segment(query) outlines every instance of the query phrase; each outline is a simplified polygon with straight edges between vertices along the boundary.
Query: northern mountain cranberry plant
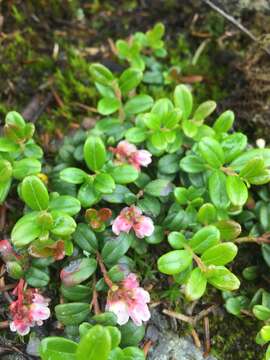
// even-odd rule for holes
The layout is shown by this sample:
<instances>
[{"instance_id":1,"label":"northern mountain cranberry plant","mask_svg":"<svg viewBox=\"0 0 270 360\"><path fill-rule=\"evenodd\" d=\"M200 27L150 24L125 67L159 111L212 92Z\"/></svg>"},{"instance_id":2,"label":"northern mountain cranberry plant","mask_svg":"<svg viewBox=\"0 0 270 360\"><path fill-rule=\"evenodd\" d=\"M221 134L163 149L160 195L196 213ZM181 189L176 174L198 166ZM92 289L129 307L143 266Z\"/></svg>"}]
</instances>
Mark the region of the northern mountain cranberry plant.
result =
<instances>
[{"instance_id":1,"label":"northern mountain cranberry plant","mask_svg":"<svg viewBox=\"0 0 270 360\"><path fill-rule=\"evenodd\" d=\"M114 74L105 66L95 63L90 66L90 71L100 97L96 107L100 117L93 128L87 132L80 130L65 139L54 164L46 164L41 148L32 140L34 125L25 123L21 115L13 111L7 114L3 134L0 140L0 198L2 203L16 192L24 212L17 220L8 237L0 242L0 252L10 278L14 280L14 289L10 294L12 301L7 311L10 330L26 337L35 326L49 326L52 319L57 319L59 328L64 330L64 337L55 336L42 339L40 353L42 360L74 359L125 360L129 359L140 360L146 357L138 345L144 336L144 324L150 319L151 291L141 264L147 261L155 283L159 278L165 283L166 275L171 277L179 289L179 298L184 303L197 300L208 293L218 290L225 292L226 308L236 315L235 304L246 304L243 297L234 297L232 292L240 288L240 281L231 268L241 242L258 242L258 236L269 230L266 214L268 197L264 194L256 207L249 204L262 193L260 185L270 182L270 148L252 148L244 134L233 131L234 113L229 110L217 115L215 101L206 101L195 107L191 88L182 84L176 86L172 94L165 98L154 98L145 89L143 72L149 62L149 52L159 56L167 55L162 42L163 26L159 24L146 34L137 33L130 42L117 41L120 60L129 67L120 74ZM269 294L263 291L257 299L254 313L261 321L270 319ZM269 325L265 325L259 336L262 344L270 340ZM260 213L262 228L256 218ZM265 358L270 358L269 349Z\"/></svg>"}]
</instances>

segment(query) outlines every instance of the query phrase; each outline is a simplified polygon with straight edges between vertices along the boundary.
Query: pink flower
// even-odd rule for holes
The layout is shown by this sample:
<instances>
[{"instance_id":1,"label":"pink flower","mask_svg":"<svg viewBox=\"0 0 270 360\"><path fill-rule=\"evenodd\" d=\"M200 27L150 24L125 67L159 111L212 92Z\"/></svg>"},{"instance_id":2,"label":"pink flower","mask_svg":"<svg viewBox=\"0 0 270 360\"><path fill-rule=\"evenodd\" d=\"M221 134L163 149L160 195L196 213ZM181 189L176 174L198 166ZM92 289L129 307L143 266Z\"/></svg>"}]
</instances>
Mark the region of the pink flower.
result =
<instances>
[{"instance_id":1,"label":"pink flower","mask_svg":"<svg viewBox=\"0 0 270 360\"><path fill-rule=\"evenodd\" d=\"M44 297L39 293L37 289L25 289L25 283L22 278L19 282L18 286L14 290L12 294L17 295L17 300L12 302L9 308L12 317L12 321L10 324L10 330L19 334L23 336L28 334L30 332L30 328L37 325L40 326L42 325L44 320L47 320L50 316L50 310L48 306L50 299Z\"/></svg>"},{"instance_id":2,"label":"pink flower","mask_svg":"<svg viewBox=\"0 0 270 360\"><path fill-rule=\"evenodd\" d=\"M123 141L119 142L116 148L110 148L110 150L114 153L116 158L116 162L121 164L125 163L129 163L134 166L137 170L140 170L141 166L146 167L150 164L152 160L151 157L151 153L146 150L138 150L136 146L126 141Z\"/></svg>"},{"instance_id":3,"label":"pink flower","mask_svg":"<svg viewBox=\"0 0 270 360\"><path fill-rule=\"evenodd\" d=\"M112 230L118 236L120 232L124 232L128 233L132 228L135 232L135 233L138 238L143 238L146 236L151 236L154 230L154 225L152 220L148 217L142 215L142 213L140 209L132 205L131 207L126 207L121 211L119 216L113 221Z\"/></svg>"},{"instance_id":4,"label":"pink flower","mask_svg":"<svg viewBox=\"0 0 270 360\"><path fill-rule=\"evenodd\" d=\"M135 274L130 273L123 281L118 289L115 291L110 290L107 299L106 310L113 312L117 315L117 321L120 326L128 322L128 319L131 318L136 325L141 326L143 321L148 321L150 318L150 314L147 303L151 302L149 293L140 287Z\"/></svg>"}]
</instances>

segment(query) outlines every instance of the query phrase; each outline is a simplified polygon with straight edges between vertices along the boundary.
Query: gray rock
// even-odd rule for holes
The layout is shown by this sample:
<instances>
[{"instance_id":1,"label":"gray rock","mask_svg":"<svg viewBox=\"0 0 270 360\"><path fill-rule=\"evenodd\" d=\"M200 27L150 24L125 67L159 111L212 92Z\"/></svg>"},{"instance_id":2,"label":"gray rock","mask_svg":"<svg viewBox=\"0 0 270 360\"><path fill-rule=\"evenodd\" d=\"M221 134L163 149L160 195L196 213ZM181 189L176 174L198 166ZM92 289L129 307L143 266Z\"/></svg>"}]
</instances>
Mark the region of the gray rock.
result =
<instances>
[{"instance_id":1,"label":"gray rock","mask_svg":"<svg viewBox=\"0 0 270 360\"><path fill-rule=\"evenodd\" d=\"M190 337L186 336L183 337L179 336L179 331L177 332L170 330L171 327L169 322L166 317L162 315L157 310L153 310L151 320L148 326L146 334L146 339L152 340L155 344L149 352L147 360L216 360L214 357L210 356L206 358L203 357L203 352L194 345L193 341Z\"/></svg>"}]
</instances>

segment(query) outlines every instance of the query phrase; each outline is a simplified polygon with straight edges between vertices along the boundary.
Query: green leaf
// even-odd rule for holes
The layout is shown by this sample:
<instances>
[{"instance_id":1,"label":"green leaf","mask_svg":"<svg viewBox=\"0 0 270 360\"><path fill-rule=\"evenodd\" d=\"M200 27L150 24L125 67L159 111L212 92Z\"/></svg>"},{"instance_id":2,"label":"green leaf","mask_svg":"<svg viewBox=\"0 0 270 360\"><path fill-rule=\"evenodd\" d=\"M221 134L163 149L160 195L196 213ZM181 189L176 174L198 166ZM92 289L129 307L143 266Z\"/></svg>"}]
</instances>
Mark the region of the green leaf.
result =
<instances>
[{"instance_id":1,"label":"green leaf","mask_svg":"<svg viewBox=\"0 0 270 360\"><path fill-rule=\"evenodd\" d=\"M195 253L201 254L213 246L218 244L220 239L220 233L218 229L214 226L210 225L203 228L196 232L196 233L191 239L189 242L189 246L192 248Z\"/></svg>"},{"instance_id":2,"label":"green leaf","mask_svg":"<svg viewBox=\"0 0 270 360\"><path fill-rule=\"evenodd\" d=\"M142 118L144 123L146 127L152 130L160 130L161 126L161 117L154 113L145 113Z\"/></svg>"},{"instance_id":3,"label":"green leaf","mask_svg":"<svg viewBox=\"0 0 270 360\"><path fill-rule=\"evenodd\" d=\"M168 180L162 179L158 179L152 181L147 184L144 190L145 193L152 196L159 197L167 196L172 191L173 187L172 183Z\"/></svg>"},{"instance_id":4,"label":"green leaf","mask_svg":"<svg viewBox=\"0 0 270 360\"><path fill-rule=\"evenodd\" d=\"M184 247L187 243L187 241L185 237L182 233L174 231L170 233L168 237L168 241L172 248L179 250L180 249L184 248Z\"/></svg>"},{"instance_id":5,"label":"green leaf","mask_svg":"<svg viewBox=\"0 0 270 360\"><path fill-rule=\"evenodd\" d=\"M237 176L227 176L226 181L226 190L229 198L233 205L238 206L243 206L246 202L248 198L248 192L247 188L245 184L240 178L240 177L236 175Z\"/></svg>"},{"instance_id":6,"label":"green leaf","mask_svg":"<svg viewBox=\"0 0 270 360\"><path fill-rule=\"evenodd\" d=\"M105 326L116 326L117 324L117 316L116 314L112 312L107 311L102 313L94 315L91 319L91 323L97 324ZM108 272L109 277L110 276L110 272Z\"/></svg>"},{"instance_id":7,"label":"green leaf","mask_svg":"<svg viewBox=\"0 0 270 360\"><path fill-rule=\"evenodd\" d=\"M159 150L163 150L166 149L167 146L166 133L161 131L156 131L151 135L150 140L152 145Z\"/></svg>"},{"instance_id":8,"label":"green leaf","mask_svg":"<svg viewBox=\"0 0 270 360\"><path fill-rule=\"evenodd\" d=\"M15 152L14 153L20 150L20 148L18 144L16 144L10 140L4 137L0 137L0 152L6 152L11 153Z\"/></svg>"},{"instance_id":9,"label":"green leaf","mask_svg":"<svg viewBox=\"0 0 270 360\"><path fill-rule=\"evenodd\" d=\"M106 328L109 332L111 340L111 349L113 349L119 346L121 339L121 334L119 329L113 326L107 326Z\"/></svg>"},{"instance_id":10,"label":"green leaf","mask_svg":"<svg viewBox=\"0 0 270 360\"><path fill-rule=\"evenodd\" d=\"M221 265L225 265L233 260L237 254L237 246L230 242L226 242L228 243L224 243L216 245L212 247L205 251L201 257L201 260L207 265L214 265L218 266Z\"/></svg>"},{"instance_id":11,"label":"green leaf","mask_svg":"<svg viewBox=\"0 0 270 360\"><path fill-rule=\"evenodd\" d=\"M221 146L215 139L208 137L204 137L198 144L198 148L201 155L208 164L215 168L218 168L223 165L223 164L225 160L223 151Z\"/></svg>"},{"instance_id":12,"label":"green leaf","mask_svg":"<svg viewBox=\"0 0 270 360\"><path fill-rule=\"evenodd\" d=\"M158 260L158 270L163 273L168 275L172 275L177 274L183 271L191 264L192 260L192 253L186 250L175 250L162 255Z\"/></svg>"},{"instance_id":13,"label":"green leaf","mask_svg":"<svg viewBox=\"0 0 270 360\"><path fill-rule=\"evenodd\" d=\"M232 111L228 110L224 112L218 117L213 125L213 129L218 133L225 133L229 130L230 130L233 124L235 117L234 113Z\"/></svg>"},{"instance_id":14,"label":"green leaf","mask_svg":"<svg viewBox=\"0 0 270 360\"><path fill-rule=\"evenodd\" d=\"M155 227L154 231L152 235L148 237L145 237L145 241L150 244L158 244L162 242L164 238L164 231L162 227L160 226L155 226Z\"/></svg>"},{"instance_id":15,"label":"green leaf","mask_svg":"<svg viewBox=\"0 0 270 360\"><path fill-rule=\"evenodd\" d=\"M103 142L101 138L96 136L90 135L87 139L84 145L84 158L88 167L94 172L101 169L104 164L106 160L106 150Z\"/></svg>"},{"instance_id":16,"label":"green leaf","mask_svg":"<svg viewBox=\"0 0 270 360\"><path fill-rule=\"evenodd\" d=\"M13 170L12 166L10 162L6 160L0 159L0 184L8 183L12 176Z\"/></svg>"},{"instance_id":17,"label":"green leaf","mask_svg":"<svg viewBox=\"0 0 270 360\"><path fill-rule=\"evenodd\" d=\"M216 102L212 101L206 101L199 105L199 106L196 110L193 116L194 121L201 123L215 110L217 105Z\"/></svg>"},{"instance_id":18,"label":"green leaf","mask_svg":"<svg viewBox=\"0 0 270 360\"><path fill-rule=\"evenodd\" d=\"M248 161L255 158L259 158L258 157L263 159L265 164L265 168L270 166L270 149L265 148L263 149L254 149L248 150L246 151L235 159L233 161L230 165L234 171L241 171Z\"/></svg>"},{"instance_id":19,"label":"green leaf","mask_svg":"<svg viewBox=\"0 0 270 360\"><path fill-rule=\"evenodd\" d=\"M270 245L268 244L262 244L262 254L265 261L268 266L270 267Z\"/></svg>"},{"instance_id":20,"label":"green leaf","mask_svg":"<svg viewBox=\"0 0 270 360\"><path fill-rule=\"evenodd\" d=\"M184 120L182 124L182 128L185 135L186 136L190 138L194 138L197 134L199 129L198 124L197 124L190 120Z\"/></svg>"},{"instance_id":21,"label":"green leaf","mask_svg":"<svg viewBox=\"0 0 270 360\"><path fill-rule=\"evenodd\" d=\"M80 184L84 182L87 176L87 173L80 169L74 167L70 167L65 169L60 172L60 179L69 183L76 184Z\"/></svg>"},{"instance_id":22,"label":"green leaf","mask_svg":"<svg viewBox=\"0 0 270 360\"><path fill-rule=\"evenodd\" d=\"M141 325L141 326L136 325L133 321L129 321L124 325L120 326L121 336L122 334L121 341L121 347L133 346L137 346L144 337L145 333L145 326Z\"/></svg>"},{"instance_id":23,"label":"green leaf","mask_svg":"<svg viewBox=\"0 0 270 360\"><path fill-rule=\"evenodd\" d=\"M269 172L265 168L264 160L261 158L255 158L250 160L246 163L246 164L242 169L239 174L240 177L243 178L251 184L260 185L268 182L270 177Z\"/></svg>"},{"instance_id":24,"label":"green leaf","mask_svg":"<svg viewBox=\"0 0 270 360\"><path fill-rule=\"evenodd\" d=\"M191 113L193 105L193 100L192 95L190 91L187 86L183 85L179 85L175 87L174 96L174 100L175 106L181 109L183 113L183 119L186 120L188 119Z\"/></svg>"},{"instance_id":25,"label":"green leaf","mask_svg":"<svg viewBox=\"0 0 270 360\"><path fill-rule=\"evenodd\" d=\"M81 206L80 201L75 198L71 196L67 195L61 195L51 200L49 204L49 210L54 211L54 210L59 211L71 216L75 215L80 212Z\"/></svg>"},{"instance_id":26,"label":"green leaf","mask_svg":"<svg viewBox=\"0 0 270 360\"><path fill-rule=\"evenodd\" d=\"M104 173L100 173L95 176L94 183L93 183L95 190L103 194L108 194L112 193L115 189L115 183L113 178L111 175Z\"/></svg>"},{"instance_id":27,"label":"green leaf","mask_svg":"<svg viewBox=\"0 0 270 360\"><path fill-rule=\"evenodd\" d=\"M131 245L133 237L133 234L122 233L116 238L111 239L107 241L106 241L101 253L103 259L106 265L111 266L117 264L118 260L124 255L125 255Z\"/></svg>"},{"instance_id":28,"label":"green leaf","mask_svg":"<svg viewBox=\"0 0 270 360\"><path fill-rule=\"evenodd\" d=\"M153 100L151 96L143 94L141 94L133 97L129 100L126 103L124 107L125 112L128 114L136 114L144 112L150 109L153 105Z\"/></svg>"},{"instance_id":29,"label":"green leaf","mask_svg":"<svg viewBox=\"0 0 270 360\"><path fill-rule=\"evenodd\" d=\"M223 140L222 140L221 144L225 157L225 162L228 163L232 161L246 149L247 143L247 138L244 134L240 133L235 133L233 134L228 136Z\"/></svg>"},{"instance_id":30,"label":"green leaf","mask_svg":"<svg viewBox=\"0 0 270 360\"><path fill-rule=\"evenodd\" d=\"M219 230L220 232L221 240L228 241L234 240L235 239L240 235L242 230L240 224L232 220L220 220L214 224Z\"/></svg>"},{"instance_id":31,"label":"green leaf","mask_svg":"<svg viewBox=\"0 0 270 360\"><path fill-rule=\"evenodd\" d=\"M143 351L140 349L136 347L128 347L123 350L124 357L123 360L145 360L145 356Z\"/></svg>"},{"instance_id":32,"label":"green leaf","mask_svg":"<svg viewBox=\"0 0 270 360\"><path fill-rule=\"evenodd\" d=\"M206 166L205 162L199 157L195 155L187 155L189 156L185 156L180 162L180 168L186 172L191 173L197 173L201 172L205 170Z\"/></svg>"},{"instance_id":33,"label":"green leaf","mask_svg":"<svg viewBox=\"0 0 270 360\"><path fill-rule=\"evenodd\" d=\"M130 142L136 144L138 144L146 140L147 136L147 130L143 128L137 127L131 127L125 134L125 138Z\"/></svg>"},{"instance_id":34,"label":"green leaf","mask_svg":"<svg viewBox=\"0 0 270 360\"><path fill-rule=\"evenodd\" d=\"M207 275L207 279L209 283L218 289L224 291L231 291L236 290L240 287L240 282L237 277L233 274L226 268L223 266L213 266L212 265L211 270L208 271Z\"/></svg>"},{"instance_id":35,"label":"green leaf","mask_svg":"<svg viewBox=\"0 0 270 360\"><path fill-rule=\"evenodd\" d=\"M260 332L260 334L263 340L266 342L270 341L270 325L267 325L263 326L263 327Z\"/></svg>"},{"instance_id":36,"label":"green leaf","mask_svg":"<svg viewBox=\"0 0 270 360\"><path fill-rule=\"evenodd\" d=\"M201 270L201 269L197 267L197 268L193 269L189 278L188 279L186 286L185 291L186 298L190 301L194 301L199 299L204 293L206 289L207 283L207 279L205 275Z\"/></svg>"},{"instance_id":37,"label":"green leaf","mask_svg":"<svg viewBox=\"0 0 270 360\"><path fill-rule=\"evenodd\" d=\"M92 274L96 271L97 266L97 262L95 259L91 258L84 258L76 260L75 260L71 262L65 267L62 269L60 277L64 285L68 287L72 287L77 285L83 282L93 275Z\"/></svg>"},{"instance_id":38,"label":"green leaf","mask_svg":"<svg viewBox=\"0 0 270 360\"><path fill-rule=\"evenodd\" d=\"M120 89L122 94L125 95L138 86L142 80L143 76L143 74L140 70L132 68L129 68L122 73L119 79L119 83Z\"/></svg>"},{"instance_id":39,"label":"green leaf","mask_svg":"<svg viewBox=\"0 0 270 360\"><path fill-rule=\"evenodd\" d=\"M111 350L111 340L110 333L107 328L100 325L96 325L91 328L88 332L81 340L78 346L76 355L78 360L108 360L109 354Z\"/></svg>"},{"instance_id":40,"label":"green leaf","mask_svg":"<svg viewBox=\"0 0 270 360\"><path fill-rule=\"evenodd\" d=\"M41 228L37 221L38 216L40 212L32 212L28 214L19 219L13 228L11 234L11 240L14 245L19 248L29 244L30 243L34 240L38 238L41 234L42 229Z\"/></svg>"},{"instance_id":41,"label":"green leaf","mask_svg":"<svg viewBox=\"0 0 270 360\"><path fill-rule=\"evenodd\" d=\"M8 125L20 128L24 128L25 124L26 125L25 121L22 116L18 112L14 111L9 111L11 112L8 112L5 118L5 124Z\"/></svg>"},{"instance_id":42,"label":"green leaf","mask_svg":"<svg viewBox=\"0 0 270 360\"><path fill-rule=\"evenodd\" d=\"M9 180L2 182L0 182L0 204L2 204L5 200L7 196L10 189L11 183L12 180L10 178Z\"/></svg>"},{"instance_id":43,"label":"green leaf","mask_svg":"<svg viewBox=\"0 0 270 360\"><path fill-rule=\"evenodd\" d=\"M101 64L97 63L93 63L92 65L91 63L90 70L91 74L94 80L95 81L101 84L106 85L110 85L114 77L110 70Z\"/></svg>"},{"instance_id":44,"label":"green leaf","mask_svg":"<svg viewBox=\"0 0 270 360\"><path fill-rule=\"evenodd\" d=\"M43 151L41 147L37 145L32 141L30 139L25 145L24 151L24 155L29 158L41 159L43 156Z\"/></svg>"},{"instance_id":45,"label":"green leaf","mask_svg":"<svg viewBox=\"0 0 270 360\"><path fill-rule=\"evenodd\" d=\"M120 100L116 98L108 97L104 98L101 98L103 99L99 100L97 108L98 112L103 115L109 115L115 112L120 108L121 104Z\"/></svg>"},{"instance_id":46,"label":"green leaf","mask_svg":"<svg viewBox=\"0 0 270 360\"><path fill-rule=\"evenodd\" d=\"M117 184L126 184L134 182L138 177L139 176L139 172L131 165L121 165L113 168L110 172L113 178Z\"/></svg>"},{"instance_id":47,"label":"green leaf","mask_svg":"<svg viewBox=\"0 0 270 360\"><path fill-rule=\"evenodd\" d=\"M138 200L137 205L142 211L143 213L152 217L156 217L160 214L161 208L161 207L160 203L158 199L152 196L148 195L144 195L144 197L143 198Z\"/></svg>"},{"instance_id":48,"label":"green leaf","mask_svg":"<svg viewBox=\"0 0 270 360\"><path fill-rule=\"evenodd\" d=\"M78 199L83 207L86 208L90 207L95 204L100 200L101 196L101 194L95 190L92 180L89 177L89 180L84 183L80 188L78 192Z\"/></svg>"},{"instance_id":49,"label":"green leaf","mask_svg":"<svg viewBox=\"0 0 270 360\"><path fill-rule=\"evenodd\" d=\"M77 226L76 230L73 235L74 240L75 242L81 249L86 251L90 253L95 253L95 252L98 248L98 242L95 233L90 229L88 225L83 223L79 223Z\"/></svg>"},{"instance_id":50,"label":"green leaf","mask_svg":"<svg viewBox=\"0 0 270 360\"><path fill-rule=\"evenodd\" d=\"M206 225L213 223L216 219L217 217L217 213L216 209L213 204L209 203L205 203L205 204L201 206L198 212L197 217L198 221L203 224Z\"/></svg>"},{"instance_id":51,"label":"green leaf","mask_svg":"<svg viewBox=\"0 0 270 360\"><path fill-rule=\"evenodd\" d=\"M54 221L53 226L51 230L51 233L58 236L63 237L71 235L75 230L77 225L73 218L70 216L61 212L57 211L52 211L51 214L52 216Z\"/></svg>"},{"instance_id":52,"label":"green leaf","mask_svg":"<svg viewBox=\"0 0 270 360\"><path fill-rule=\"evenodd\" d=\"M226 189L226 177L224 173L220 171L216 171L212 172L209 178L209 192L210 198L213 204L219 209L226 209L229 205L229 200Z\"/></svg>"},{"instance_id":53,"label":"green leaf","mask_svg":"<svg viewBox=\"0 0 270 360\"><path fill-rule=\"evenodd\" d=\"M61 337L47 337L42 340L41 343L39 351L42 360L76 360L76 353L78 345L74 342L71 340Z\"/></svg>"},{"instance_id":54,"label":"green leaf","mask_svg":"<svg viewBox=\"0 0 270 360\"><path fill-rule=\"evenodd\" d=\"M187 188L181 187L176 187L174 190L174 195L177 202L181 205L185 205L189 203L188 190Z\"/></svg>"},{"instance_id":55,"label":"green leaf","mask_svg":"<svg viewBox=\"0 0 270 360\"><path fill-rule=\"evenodd\" d=\"M77 285L70 287L64 286L62 283L60 290L61 290L61 294L67 299L71 301L88 301L91 295L91 290L89 286L87 285Z\"/></svg>"},{"instance_id":56,"label":"green leaf","mask_svg":"<svg viewBox=\"0 0 270 360\"><path fill-rule=\"evenodd\" d=\"M123 203L125 202L126 196L132 195L134 193L131 193L129 189L127 187L120 185L116 185L115 189L112 194L103 195L103 199L108 202L116 204Z\"/></svg>"},{"instance_id":57,"label":"green leaf","mask_svg":"<svg viewBox=\"0 0 270 360\"><path fill-rule=\"evenodd\" d=\"M158 162L158 169L161 173L168 174L174 174L178 172L179 170L179 156L176 154L169 154L160 158Z\"/></svg>"},{"instance_id":58,"label":"green leaf","mask_svg":"<svg viewBox=\"0 0 270 360\"><path fill-rule=\"evenodd\" d=\"M35 288L39 288L47 286L50 280L50 278L47 273L35 267L31 266L27 271L25 274L25 278L27 282L30 286Z\"/></svg>"},{"instance_id":59,"label":"green leaf","mask_svg":"<svg viewBox=\"0 0 270 360\"><path fill-rule=\"evenodd\" d=\"M241 316L241 310L247 307L248 305L248 299L244 296L238 296L236 297L232 297L227 300L225 306L227 311L232 314L236 316Z\"/></svg>"},{"instance_id":60,"label":"green leaf","mask_svg":"<svg viewBox=\"0 0 270 360\"><path fill-rule=\"evenodd\" d=\"M90 312L90 308L88 303L74 302L75 303L60 304L55 306L55 311L56 317L59 321L65 325L78 325L83 322Z\"/></svg>"},{"instance_id":61,"label":"green leaf","mask_svg":"<svg viewBox=\"0 0 270 360\"><path fill-rule=\"evenodd\" d=\"M250 281L254 281L257 277L258 279L259 271L259 267L254 265L255 266L251 266L245 267L243 271L242 270L242 274L245 280Z\"/></svg>"},{"instance_id":62,"label":"green leaf","mask_svg":"<svg viewBox=\"0 0 270 360\"><path fill-rule=\"evenodd\" d=\"M31 209L35 210L39 210L39 211L47 209L49 204L49 195L46 187L44 184L37 176L32 175L25 178L24 179L21 186L21 193L22 197L25 202Z\"/></svg>"},{"instance_id":63,"label":"green leaf","mask_svg":"<svg viewBox=\"0 0 270 360\"><path fill-rule=\"evenodd\" d=\"M39 160L32 158L26 158L18 161L14 161L13 166L13 176L17 179L22 180L24 177L37 174L41 172L41 164Z\"/></svg>"},{"instance_id":64,"label":"green leaf","mask_svg":"<svg viewBox=\"0 0 270 360\"><path fill-rule=\"evenodd\" d=\"M255 305L252 310L257 319L264 321L266 321L270 319L270 309L268 307L261 305Z\"/></svg>"}]
</instances>

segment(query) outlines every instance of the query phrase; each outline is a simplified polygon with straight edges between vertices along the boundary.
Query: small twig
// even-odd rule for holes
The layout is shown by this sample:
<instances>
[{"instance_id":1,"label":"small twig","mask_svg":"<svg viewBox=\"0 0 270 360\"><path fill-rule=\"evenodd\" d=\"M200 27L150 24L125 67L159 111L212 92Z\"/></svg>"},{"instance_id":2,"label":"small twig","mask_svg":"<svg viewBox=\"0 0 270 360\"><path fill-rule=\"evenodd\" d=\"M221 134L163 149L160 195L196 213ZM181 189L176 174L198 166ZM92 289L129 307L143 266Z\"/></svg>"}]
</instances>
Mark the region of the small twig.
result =
<instances>
[{"instance_id":1,"label":"small twig","mask_svg":"<svg viewBox=\"0 0 270 360\"><path fill-rule=\"evenodd\" d=\"M241 309L241 311L240 312L245 315L250 317L254 318L254 317L253 313L245 309Z\"/></svg>"},{"instance_id":2,"label":"small twig","mask_svg":"<svg viewBox=\"0 0 270 360\"><path fill-rule=\"evenodd\" d=\"M206 316L204 319L204 328L205 342L205 346L204 357L207 357L209 355L211 348L210 336L209 323L209 318Z\"/></svg>"},{"instance_id":3,"label":"small twig","mask_svg":"<svg viewBox=\"0 0 270 360\"><path fill-rule=\"evenodd\" d=\"M193 326L195 325L195 323L193 318L180 313L179 313L165 309L164 308L162 312L170 317L177 319L184 322L188 323Z\"/></svg>"},{"instance_id":4,"label":"small twig","mask_svg":"<svg viewBox=\"0 0 270 360\"><path fill-rule=\"evenodd\" d=\"M258 43L259 41L257 37L253 34L244 26L233 17L221 9L215 4L210 0L202 0L202 1L213 9L234 25L240 30L244 33L251 39L255 42ZM270 50L264 47L262 47L265 52L269 55L270 55Z\"/></svg>"},{"instance_id":5,"label":"small twig","mask_svg":"<svg viewBox=\"0 0 270 360\"><path fill-rule=\"evenodd\" d=\"M2 206L1 204L0 211L0 231L3 231L6 223L6 206L4 203Z\"/></svg>"},{"instance_id":6,"label":"small twig","mask_svg":"<svg viewBox=\"0 0 270 360\"><path fill-rule=\"evenodd\" d=\"M115 45L115 44L111 38L108 38L108 42L111 50L114 55L117 56L118 56L118 51Z\"/></svg>"},{"instance_id":7,"label":"small twig","mask_svg":"<svg viewBox=\"0 0 270 360\"><path fill-rule=\"evenodd\" d=\"M218 306L216 305L211 305L210 307L204 310L203 310L198 314L194 317L194 321L195 323L199 321L207 316L215 310Z\"/></svg>"},{"instance_id":8,"label":"small twig","mask_svg":"<svg viewBox=\"0 0 270 360\"><path fill-rule=\"evenodd\" d=\"M99 252L97 250L96 255L96 257L105 282L111 290L116 291L118 287L113 283L108 275L107 270L104 264L101 256Z\"/></svg>"},{"instance_id":9,"label":"small twig","mask_svg":"<svg viewBox=\"0 0 270 360\"><path fill-rule=\"evenodd\" d=\"M62 100L56 90L52 87L51 90L53 96L57 104L60 108L63 108L64 106L64 104Z\"/></svg>"},{"instance_id":10,"label":"small twig","mask_svg":"<svg viewBox=\"0 0 270 360\"><path fill-rule=\"evenodd\" d=\"M196 347L201 348L201 342L197 333L195 329L193 327L191 330L191 334L192 336Z\"/></svg>"},{"instance_id":11,"label":"small twig","mask_svg":"<svg viewBox=\"0 0 270 360\"><path fill-rule=\"evenodd\" d=\"M146 358L149 351L153 344L153 342L154 341L150 340L146 342L143 347L143 351Z\"/></svg>"},{"instance_id":12,"label":"small twig","mask_svg":"<svg viewBox=\"0 0 270 360\"><path fill-rule=\"evenodd\" d=\"M98 301L98 293L96 289L96 280L94 277L93 286L93 291L92 300L90 305L91 309L93 305L95 315L97 315L101 313L101 312Z\"/></svg>"},{"instance_id":13,"label":"small twig","mask_svg":"<svg viewBox=\"0 0 270 360\"><path fill-rule=\"evenodd\" d=\"M239 244L244 243L258 243L256 244L270 243L270 232L268 232L258 237L250 236L249 236L237 238L234 242Z\"/></svg>"}]
</instances>

